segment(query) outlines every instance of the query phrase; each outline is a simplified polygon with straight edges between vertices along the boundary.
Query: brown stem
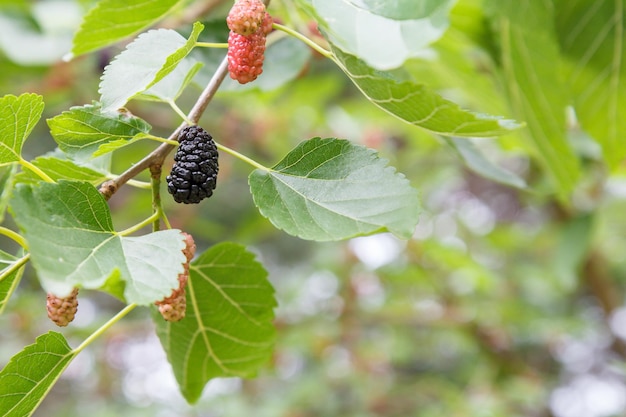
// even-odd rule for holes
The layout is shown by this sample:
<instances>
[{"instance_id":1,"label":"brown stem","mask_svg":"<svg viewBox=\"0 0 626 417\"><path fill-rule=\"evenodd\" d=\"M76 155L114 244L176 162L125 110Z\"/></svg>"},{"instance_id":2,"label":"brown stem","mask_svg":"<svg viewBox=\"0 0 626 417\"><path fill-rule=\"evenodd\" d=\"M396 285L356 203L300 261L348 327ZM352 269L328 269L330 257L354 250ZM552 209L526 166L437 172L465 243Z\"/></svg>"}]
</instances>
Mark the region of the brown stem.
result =
<instances>
[{"instance_id":1,"label":"brown stem","mask_svg":"<svg viewBox=\"0 0 626 417\"><path fill-rule=\"evenodd\" d=\"M167 143L163 143L156 149L115 179L107 181L101 185L100 192L107 200L123 185L143 171L153 165L162 165L166 157L176 146ZM200 118L222 83L228 72L228 61L226 56L201 94L188 115L188 120L197 125ZM188 124L184 121L169 137L170 140L177 140L180 130Z\"/></svg>"},{"instance_id":2,"label":"brown stem","mask_svg":"<svg viewBox=\"0 0 626 417\"><path fill-rule=\"evenodd\" d=\"M622 296L617 285L611 277L606 261L602 255L596 251L591 251L586 259L583 270L583 278L588 288L597 300L607 319L611 317L615 310L620 307ZM626 358L626 343L620 339L615 338L612 347L613 351L618 354L623 358Z\"/></svg>"}]
</instances>

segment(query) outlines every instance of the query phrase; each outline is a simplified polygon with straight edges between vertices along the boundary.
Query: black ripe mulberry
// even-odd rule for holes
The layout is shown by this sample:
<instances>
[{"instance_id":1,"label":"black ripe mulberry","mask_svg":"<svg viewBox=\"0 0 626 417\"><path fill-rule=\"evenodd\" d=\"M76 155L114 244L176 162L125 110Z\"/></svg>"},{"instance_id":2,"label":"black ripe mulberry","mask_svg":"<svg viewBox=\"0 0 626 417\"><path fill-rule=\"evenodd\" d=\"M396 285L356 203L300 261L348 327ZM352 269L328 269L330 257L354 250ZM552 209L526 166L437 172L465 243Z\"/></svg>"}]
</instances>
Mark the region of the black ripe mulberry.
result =
<instances>
[{"instance_id":1,"label":"black ripe mulberry","mask_svg":"<svg viewBox=\"0 0 626 417\"><path fill-rule=\"evenodd\" d=\"M174 163L171 173L167 177L168 192L173 195L174 200L179 203L192 204L198 203L203 199L211 196L216 185L218 170L218 153L216 145L210 134L200 127L196 126L187 126L179 133L179 146L174 157Z\"/></svg>"}]
</instances>

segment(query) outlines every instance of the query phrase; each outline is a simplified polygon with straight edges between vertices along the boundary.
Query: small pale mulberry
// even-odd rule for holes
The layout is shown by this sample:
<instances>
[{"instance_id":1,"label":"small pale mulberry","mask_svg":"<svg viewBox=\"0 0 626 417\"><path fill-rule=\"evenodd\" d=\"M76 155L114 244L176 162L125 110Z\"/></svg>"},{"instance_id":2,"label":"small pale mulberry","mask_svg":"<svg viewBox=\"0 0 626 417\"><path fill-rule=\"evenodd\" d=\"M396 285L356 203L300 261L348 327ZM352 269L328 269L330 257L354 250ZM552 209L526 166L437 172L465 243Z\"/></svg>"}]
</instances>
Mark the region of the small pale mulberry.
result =
<instances>
[{"instance_id":1,"label":"small pale mulberry","mask_svg":"<svg viewBox=\"0 0 626 417\"><path fill-rule=\"evenodd\" d=\"M74 320L78 306L78 301L77 297L78 293L78 288L74 288L71 294L66 297L61 298L51 293L47 293L47 312L48 316L57 326L64 327Z\"/></svg>"}]
</instances>

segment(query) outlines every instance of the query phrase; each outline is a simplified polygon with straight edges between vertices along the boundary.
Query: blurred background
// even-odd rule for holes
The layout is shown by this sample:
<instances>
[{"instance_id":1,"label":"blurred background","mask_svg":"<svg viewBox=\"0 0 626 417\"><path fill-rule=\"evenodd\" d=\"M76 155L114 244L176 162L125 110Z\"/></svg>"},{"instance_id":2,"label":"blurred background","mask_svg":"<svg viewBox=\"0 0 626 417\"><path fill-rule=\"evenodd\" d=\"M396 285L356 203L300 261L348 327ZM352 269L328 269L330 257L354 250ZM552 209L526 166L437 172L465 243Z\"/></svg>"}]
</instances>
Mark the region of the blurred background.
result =
<instances>
[{"instance_id":1,"label":"blurred background","mask_svg":"<svg viewBox=\"0 0 626 417\"><path fill-rule=\"evenodd\" d=\"M443 139L404 123L372 106L331 62L325 61L297 42L282 49L291 49L292 64L268 65L256 88L239 89L228 81L199 122L218 141L270 167L301 141L315 136L344 138L375 149L410 180L422 197L423 211L414 236L407 242L385 234L334 243L305 242L276 230L254 207L247 183L251 167L227 155L221 155L218 187L213 197L197 206L177 205L165 193L166 210L173 227L192 233L201 251L216 242L231 241L247 245L268 270L277 294L276 324L278 333L274 358L255 380L217 379L210 382L197 406L186 405L154 331L148 309L139 309L114 326L75 359L34 415L38 417L83 416L275 417L466 416L608 417L626 414L626 311L622 295L626 273L626 182L622 171L607 178L589 150L585 175L572 198L572 210L566 210L545 188L545 176L525 152L507 138L471 140L489 159L529 182L529 190L520 190L488 180L471 171ZM44 116L25 145L25 158L34 158L56 148L43 119L98 99L98 83L104 67L123 48L123 44L65 62L60 58L71 49L72 36L92 1L55 0L23 2L0 1L0 95L33 92L44 96ZM46 317L45 296L30 266L0 319L0 367L40 334L57 329ZM468 97L455 78L440 71L448 65L441 53L439 62L430 55L407 62L409 72L466 107L485 112L500 106L501 97ZM117 300L99 292L83 291L76 320L62 332L74 347L123 307ZM126 186L110 200L115 227L120 231L145 218L151 211L150 192ZM130 102L127 108L153 126L153 134L167 136L181 122L171 109L160 103ZM223 20L230 2L201 2L207 27L200 40L224 39ZM224 50L198 57L208 63L177 103L188 111ZM115 153L112 172L121 173L157 145L140 142ZM190 29L182 13L162 23L184 32ZM2 249L15 254L16 247L2 237ZM446 49L455 38L444 38L436 47ZM10 215L5 215L4 226L16 229ZM579 131L572 129L572 138L586 144ZM483 98L486 108L476 108Z\"/></svg>"}]
</instances>

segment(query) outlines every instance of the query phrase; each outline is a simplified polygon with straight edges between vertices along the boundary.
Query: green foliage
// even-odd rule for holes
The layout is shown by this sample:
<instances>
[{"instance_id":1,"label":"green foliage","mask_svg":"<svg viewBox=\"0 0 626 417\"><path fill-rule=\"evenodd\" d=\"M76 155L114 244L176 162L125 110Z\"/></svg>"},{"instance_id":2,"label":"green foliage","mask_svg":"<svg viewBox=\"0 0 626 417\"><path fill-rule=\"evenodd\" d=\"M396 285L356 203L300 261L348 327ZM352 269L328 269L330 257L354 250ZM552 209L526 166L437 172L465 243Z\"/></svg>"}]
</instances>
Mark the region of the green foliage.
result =
<instances>
[{"instance_id":1,"label":"green foliage","mask_svg":"<svg viewBox=\"0 0 626 417\"><path fill-rule=\"evenodd\" d=\"M569 100L561 74L558 69L559 53L554 31L552 7L546 2L532 2L522 7L515 1L489 1L487 6L493 9L495 30L498 35L503 82L506 86L512 108L516 117L527 121L528 126L525 135L532 144L533 149L547 170L551 173L563 195L569 194L575 186L579 174L577 158L567 139L565 132L565 108Z\"/></svg>"},{"instance_id":2,"label":"green foliage","mask_svg":"<svg viewBox=\"0 0 626 417\"><path fill-rule=\"evenodd\" d=\"M17 287L22 276L27 258L18 258L2 251L0 251L0 265L4 266L0 272L0 315L6 307L8 299L9 299Z\"/></svg>"},{"instance_id":3,"label":"green foliage","mask_svg":"<svg viewBox=\"0 0 626 417\"><path fill-rule=\"evenodd\" d=\"M76 352L72 351L65 338L60 333L49 332L38 337L35 343L26 347L12 358L0 373L0 409L5 417L31 416L34 411L71 361L76 356Z\"/></svg>"},{"instance_id":4,"label":"green foliage","mask_svg":"<svg viewBox=\"0 0 626 417\"><path fill-rule=\"evenodd\" d=\"M626 111L626 94L620 86L626 75L626 66L623 62L626 55L626 44L624 40L624 21L626 13L623 3L607 1L580 1L572 2L555 0L557 34L562 52L562 61L567 74L566 81L582 127L601 144L605 158L613 169L626 157L626 150L622 143L626 128L626 121L622 116Z\"/></svg>"},{"instance_id":5,"label":"green foliage","mask_svg":"<svg viewBox=\"0 0 626 417\"><path fill-rule=\"evenodd\" d=\"M623 45L625 9L621 2L581 0L510 1L478 0L275 0L268 9L277 24L268 36L263 75L243 87L227 76L225 16L231 1L202 2L102 0L70 3L77 8L93 4L75 34L71 54L87 57L26 68L0 38L0 52L17 62L0 60L0 115L0 233L7 247L0 250L0 316L3 332L0 355L13 356L0 372L0 415L32 416L72 360L124 317L129 322L102 346L120 372L139 376L122 348L110 347L143 333L146 316L126 317L137 305L151 308L156 332L184 399L199 408L192 412L171 400L166 409L104 410L99 415L197 414L210 401L209 381L258 377L257 382L236 380L256 401L234 403L213 397L208 407L220 407L224 415L556 415L564 384L583 371L568 363L566 348L577 338L585 340L600 371L626 375L606 358L626 357L619 319L623 313L624 194L625 120ZM198 123L212 133L220 153L219 183L212 198L199 205L176 205L162 191L180 127ZM13 39L37 39L41 42L68 29L40 10L65 12L57 3L0 2L0 17ZM84 322L58 333L44 330L43 291L63 297L77 287L96 317L116 314L99 328ZM186 317L177 322L165 322L153 303L176 293L188 272ZM48 396L55 415L91 414L101 403ZM199 254L188 264L189 249L181 229L193 236ZM105 363L98 359L81 365L87 374ZM166 395L153 385L146 392L164 403ZM76 370L62 383L79 384ZM257 160L280 161L269 169ZM75 350L66 341L83 340Z\"/></svg>"},{"instance_id":6,"label":"green foliage","mask_svg":"<svg viewBox=\"0 0 626 417\"><path fill-rule=\"evenodd\" d=\"M49 292L62 297L67 296L75 286L93 289L106 288L115 295L124 299L129 303L148 305L169 295L178 285L177 275L183 271L182 265L185 260L181 251L184 247L182 236L177 230L162 231L138 237L123 236L114 231L107 203L99 192L90 183L74 181L61 181L56 184L43 183L36 186L22 184L16 189L12 208L14 216L29 244L29 249L42 286Z\"/></svg>"},{"instance_id":7,"label":"green foliage","mask_svg":"<svg viewBox=\"0 0 626 417\"><path fill-rule=\"evenodd\" d=\"M461 158L466 164L468 168L482 176L489 179L512 187L521 188L526 188L526 183L524 179L513 173L508 171L488 160L471 142L464 139L452 137L453 138L446 138L448 142L458 153Z\"/></svg>"},{"instance_id":8,"label":"green foliage","mask_svg":"<svg viewBox=\"0 0 626 417\"><path fill-rule=\"evenodd\" d=\"M514 121L487 115L470 112L432 92L425 86L409 81L403 81L393 74L375 70L356 57L345 53L337 49L332 49L343 70L370 101L379 107L404 121L439 134L454 136L498 136L519 128L520 124Z\"/></svg>"},{"instance_id":9,"label":"green foliage","mask_svg":"<svg viewBox=\"0 0 626 417\"><path fill-rule=\"evenodd\" d=\"M43 98L36 94L24 94L18 97L12 95L8 95L0 98L0 136L3 140L0 143L0 164L5 164L13 162L19 162L21 159L21 152L24 142L31 132L40 118L44 108Z\"/></svg>"},{"instance_id":10,"label":"green foliage","mask_svg":"<svg viewBox=\"0 0 626 417\"><path fill-rule=\"evenodd\" d=\"M250 175L249 182L254 199L262 214L270 219L274 225L288 233L301 238L321 241L345 239L385 231L390 231L404 238L410 237L418 220L418 205L417 192L411 187L404 176L387 167L387 161L381 159L372 151L344 140L313 138L301 144L270 170L257 169Z\"/></svg>"},{"instance_id":11,"label":"green foliage","mask_svg":"<svg viewBox=\"0 0 626 417\"><path fill-rule=\"evenodd\" d=\"M103 112L100 103L74 107L48 120L51 134L63 152L76 160L83 161L90 159L93 155L102 145L121 140L127 142L140 133L148 133L152 127L143 120L125 111L109 113Z\"/></svg>"},{"instance_id":12,"label":"green foliage","mask_svg":"<svg viewBox=\"0 0 626 417\"><path fill-rule=\"evenodd\" d=\"M75 35L72 53L76 55L87 53L114 43L152 25L163 17L181 2L178 0L146 0L134 1L129 9L129 2L122 0L104 0L98 2L94 8L85 16L80 29Z\"/></svg>"},{"instance_id":13,"label":"green foliage","mask_svg":"<svg viewBox=\"0 0 626 417\"><path fill-rule=\"evenodd\" d=\"M320 26L327 32L329 40L348 54L358 56L374 69L385 70L399 67L409 58L416 55L443 35L448 26L448 12L455 0L428 0L417 3L409 0L403 0L385 4L377 1L357 2L346 0L301 0L310 4Z\"/></svg>"},{"instance_id":14,"label":"green foliage","mask_svg":"<svg viewBox=\"0 0 626 417\"><path fill-rule=\"evenodd\" d=\"M200 32L204 29L202 24L196 23L188 40L173 30L162 29L149 31L141 35L134 41L105 69L99 89L103 112L114 112L125 104L129 99L153 86L173 71L180 62L192 49Z\"/></svg>"},{"instance_id":15,"label":"green foliage","mask_svg":"<svg viewBox=\"0 0 626 417\"><path fill-rule=\"evenodd\" d=\"M199 398L207 381L216 377L247 377L254 376L271 355L275 334L273 323L275 302L273 289L267 280L267 272L242 245L224 242L210 248L191 263L187 296L188 318L178 323L164 322L158 313L154 315L157 326L157 333L172 365L183 395L191 403L195 403Z\"/></svg>"}]
</instances>

